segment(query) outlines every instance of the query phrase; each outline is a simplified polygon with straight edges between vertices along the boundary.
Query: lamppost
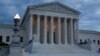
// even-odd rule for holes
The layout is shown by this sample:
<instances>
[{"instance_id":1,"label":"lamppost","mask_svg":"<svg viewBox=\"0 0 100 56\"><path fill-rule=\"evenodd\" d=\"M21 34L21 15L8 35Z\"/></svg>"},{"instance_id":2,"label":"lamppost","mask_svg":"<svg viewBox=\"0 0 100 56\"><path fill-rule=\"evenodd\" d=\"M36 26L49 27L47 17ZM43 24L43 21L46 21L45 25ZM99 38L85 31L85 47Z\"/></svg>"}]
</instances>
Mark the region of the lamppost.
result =
<instances>
[{"instance_id":1,"label":"lamppost","mask_svg":"<svg viewBox=\"0 0 100 56\"><path fill-rule=\"evenodd\" d=\"M20 43L20 38L19 29L20 31L19 26L20 18L19 14L16 14L14 18L14 30L13 28L14 33L12 43L16 44Z\"/></svg>"},{"instance_id":2,"label":"lamppost","mask_svg":"<svg viewBox=\"0 0 100 56\"><path fill-rule=\"evenodd\" d=\"M15 30L14 28L15 35L19 30L19 24L20 18L19 14L16 14L14 18L14 22Z\"/></svg>"},{"instance_id":3,"label":"lamppost","mask_svg":"<svg viewBox=\"0 0 100 56\"><path fill-rule=\"evenodd\" d=\"M19 29L20 31L19 26L20 18L19 14L16 14L14 18L14 27L13 32L14 30L14 35L12 37L12 41L10 45L10 49L9 56L24 56L24 48L23 48L20 40L21 36L20 37L20 33Z\"/></svg>"}]
</instances>

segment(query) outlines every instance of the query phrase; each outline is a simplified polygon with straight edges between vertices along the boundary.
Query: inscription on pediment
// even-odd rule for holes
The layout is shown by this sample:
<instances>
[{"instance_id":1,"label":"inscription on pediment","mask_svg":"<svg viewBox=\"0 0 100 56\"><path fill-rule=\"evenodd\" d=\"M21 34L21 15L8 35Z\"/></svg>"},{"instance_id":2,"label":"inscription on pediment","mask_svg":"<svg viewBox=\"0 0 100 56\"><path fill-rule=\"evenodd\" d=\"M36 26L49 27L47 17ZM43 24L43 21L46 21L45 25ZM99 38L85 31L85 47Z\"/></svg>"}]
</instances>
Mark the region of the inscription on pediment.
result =
<instances>
[{"instance_id":1,"label":"inscription on pediment","mask_svg":"<svg viewBox=\"0 0 100 56\"><path fill-rule=\"evenodd\" d=\"M35 9L39 9L52 11L56 11L63 12L73 13L75 12L72 12L72 11L65 8L57 4L50 4L52 5L47 5L36 7L35 8Z\"/></svg>"}]
</instances>

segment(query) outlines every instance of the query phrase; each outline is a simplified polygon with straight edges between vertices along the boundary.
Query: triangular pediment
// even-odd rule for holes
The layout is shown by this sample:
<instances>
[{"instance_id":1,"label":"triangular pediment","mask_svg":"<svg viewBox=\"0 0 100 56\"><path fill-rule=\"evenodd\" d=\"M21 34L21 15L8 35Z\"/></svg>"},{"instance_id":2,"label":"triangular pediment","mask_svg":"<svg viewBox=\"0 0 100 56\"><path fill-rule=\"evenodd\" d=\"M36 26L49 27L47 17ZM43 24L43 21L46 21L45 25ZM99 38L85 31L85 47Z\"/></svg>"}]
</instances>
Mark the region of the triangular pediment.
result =
<instances>
[{"instance_id":1,"label":"triangular pediment","mask_svg":"<svg viewBox=\"0 0 100 56\"><path fill-rule=\"evenodd\" d=\"M37 9L45 10L52 11L64 12L71 13L79 14L81 12L76 11L76 10L69 7L61 3L57 2L50 2L52 3L47 3L35 5L29 6L30 8Z\"/></svg>"}]
</instances>

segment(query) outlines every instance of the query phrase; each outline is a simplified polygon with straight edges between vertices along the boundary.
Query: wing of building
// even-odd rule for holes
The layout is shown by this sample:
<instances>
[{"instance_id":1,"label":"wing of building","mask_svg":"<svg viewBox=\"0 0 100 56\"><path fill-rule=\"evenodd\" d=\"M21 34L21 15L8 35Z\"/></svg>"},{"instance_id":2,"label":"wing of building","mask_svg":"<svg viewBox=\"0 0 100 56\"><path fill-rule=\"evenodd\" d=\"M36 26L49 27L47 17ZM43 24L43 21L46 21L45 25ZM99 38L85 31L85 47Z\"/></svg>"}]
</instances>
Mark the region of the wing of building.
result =
<instances>
[{"instance_id":1,"label":"wing of building","mask_svg":"<svg viewBox=\"0 0 100 56\"><path fill-rule=\"evenodd\" d=\"M23 38L23 44L26 46L25 51L26 53L30 52L28 53L35 54L90 54L94 53L94 54L98 52L99 50L100 52L100 32L85 30L79 30L79 29L78 25L79 27L78 21L79 23L79 18L80 12L70 7L58 2L49 2L51 3L46 3L34 5L29 5L27 8L22 21L21 20L20 30L20 34ZM13 33L13 24L12 26L10 25L5 25L1 26L0 24L0 42L5 42L9 44L11 44L12 37ZM6 41L7 37L8 36L10 37L10 41L8 42Z\"/></svg>"}]
</instances>

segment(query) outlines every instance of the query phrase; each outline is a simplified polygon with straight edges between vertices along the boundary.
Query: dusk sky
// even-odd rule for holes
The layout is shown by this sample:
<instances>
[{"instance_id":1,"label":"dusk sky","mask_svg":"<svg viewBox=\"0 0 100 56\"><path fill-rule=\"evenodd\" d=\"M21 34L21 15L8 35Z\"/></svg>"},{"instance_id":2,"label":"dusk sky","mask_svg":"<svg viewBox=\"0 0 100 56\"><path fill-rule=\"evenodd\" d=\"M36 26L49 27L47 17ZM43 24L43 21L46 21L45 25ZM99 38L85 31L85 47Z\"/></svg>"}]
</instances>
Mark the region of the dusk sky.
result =
<instances>
[{"instance_id":1,"label":"dusk sky","mask_svg":"<svg viewBox=\"0 0 100 56\"><path fill-rule=\"evenodd\" d=\"M100 31L100 0L0 0L0 24L13 24L13 17L16 13L20 13L19 14L21 17L22 18L24 13L25 13L26 8L28 5L32 5L42 3L50 2L57 1L62 3L77 10L81 12L79 25L80 29L87 30L93 30Z\"/></svg>"}]
</instances>

